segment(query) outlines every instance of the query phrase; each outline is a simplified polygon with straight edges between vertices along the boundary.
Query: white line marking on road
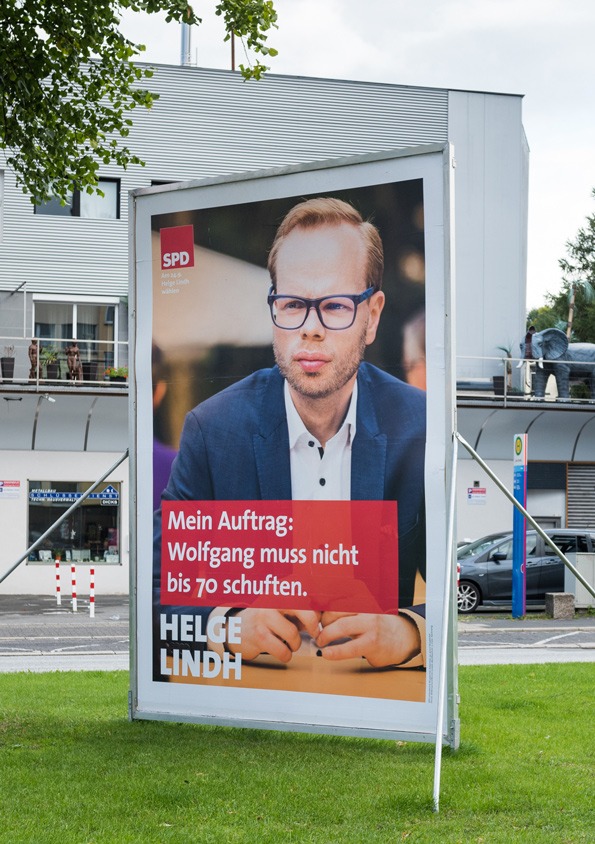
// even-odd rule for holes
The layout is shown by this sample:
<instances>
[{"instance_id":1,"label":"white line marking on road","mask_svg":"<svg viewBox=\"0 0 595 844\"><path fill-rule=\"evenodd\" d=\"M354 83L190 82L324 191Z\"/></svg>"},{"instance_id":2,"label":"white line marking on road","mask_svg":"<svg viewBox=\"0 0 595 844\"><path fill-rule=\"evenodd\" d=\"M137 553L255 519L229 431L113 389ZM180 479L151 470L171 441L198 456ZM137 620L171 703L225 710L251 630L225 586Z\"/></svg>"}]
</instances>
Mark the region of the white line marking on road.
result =
<instances>
[{"instance_id":1,"label":"white line marking on road","mask_svg":"<svg viewBox=\"0 0 595 844\"><path fill-rule=\"evenodd\" d=\"M577 634L580 631L574 631L565 633L555 636L549 637L543 640L533 643L533 647L542 646L546 645L549 642Z\"/></svg>"}]
</instances>

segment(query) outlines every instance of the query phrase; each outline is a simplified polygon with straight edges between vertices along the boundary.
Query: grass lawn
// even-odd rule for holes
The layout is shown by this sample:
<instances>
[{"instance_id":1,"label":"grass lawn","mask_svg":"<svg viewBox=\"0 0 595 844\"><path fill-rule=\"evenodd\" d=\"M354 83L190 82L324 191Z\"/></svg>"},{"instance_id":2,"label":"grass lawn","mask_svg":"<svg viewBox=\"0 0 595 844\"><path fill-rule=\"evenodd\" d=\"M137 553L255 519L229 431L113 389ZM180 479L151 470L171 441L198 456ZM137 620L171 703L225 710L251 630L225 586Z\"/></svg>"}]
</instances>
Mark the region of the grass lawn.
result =
<instances>
[{"instance_id":1,"label":"grass lawn","mask_svg":"<svg viewBox=\"0 0 595 844\"><path fill-rule=\"evenodd\" d=\"M265 844L350 842L428 842L566 844L595 841L595 667L592 663L469 667L460 668L462 743L458 753L444 752L440 814L432 813L433 746L427 745L154 722L127 722L128 675L124 672L104 672L0 675L0 843L119 844L126 842L200 842Z\"/></svg>"}]
</instances>

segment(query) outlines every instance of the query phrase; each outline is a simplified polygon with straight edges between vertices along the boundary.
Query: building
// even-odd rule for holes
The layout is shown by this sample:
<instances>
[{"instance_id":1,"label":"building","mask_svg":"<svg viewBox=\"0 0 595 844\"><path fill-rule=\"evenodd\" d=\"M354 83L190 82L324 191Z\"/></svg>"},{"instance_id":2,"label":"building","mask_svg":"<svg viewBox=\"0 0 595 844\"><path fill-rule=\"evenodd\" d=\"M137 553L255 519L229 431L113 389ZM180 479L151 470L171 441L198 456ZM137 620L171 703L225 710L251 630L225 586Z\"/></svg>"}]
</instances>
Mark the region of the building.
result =
<instances>
[{"instance_id":1,"label":"building","mask_svg":"<svg viewBox=\"0 0 595 844\"><path fill-rule=\"evenodd\" d=\"M47 205L35 210L0 157L0 347L14 347L14 376L0 382L0 522L4 539L0 560L0 577L62 512L124 455L128 442L127 383L107 381L105 369L127 367L128 191L140 187L392 149L448 142L454 146L456 160L455 195L457 362L460 430L510 481L512 434L530 427L540 435L534 458L555 468L540 468L543 486L534 499L537 516L560 511L562 525L566 520L560 495L542 492L563 481L561 466L587 462L595 434L588 427L589 412L570 405L562 411L550 402L528 404L522 395L493 396L492 376L503 373L503 347L514 353L524 335L528 164L528 147L522 124L522 96L272 75L248 85L234 72L160 65L151 82L160 98L149 112L137 110L128 142L147 163L124 172L107 167L100 172L105 198L73 193L71 206ZM52 592L56 550L74 562L96 563L97 592L125 592L128 587L128 467L125 459L61 529L62 548L52 540L4 581L2 588L13 593ZM486 501L496 497L478 466L459 455L459 536L475 535L511 522L508 503L467 510L466 489L486 488ZM43 364L32 368L28 350L34 337L46 348L57 346L62 371L52 379ZM71 366L76 379L69 380L67 347L77 340L81 368L71 351ZM572 422L576 446L556 441ZM87 573L83 570L79 590L85 594Z\"/></svg>"}]
</instances>

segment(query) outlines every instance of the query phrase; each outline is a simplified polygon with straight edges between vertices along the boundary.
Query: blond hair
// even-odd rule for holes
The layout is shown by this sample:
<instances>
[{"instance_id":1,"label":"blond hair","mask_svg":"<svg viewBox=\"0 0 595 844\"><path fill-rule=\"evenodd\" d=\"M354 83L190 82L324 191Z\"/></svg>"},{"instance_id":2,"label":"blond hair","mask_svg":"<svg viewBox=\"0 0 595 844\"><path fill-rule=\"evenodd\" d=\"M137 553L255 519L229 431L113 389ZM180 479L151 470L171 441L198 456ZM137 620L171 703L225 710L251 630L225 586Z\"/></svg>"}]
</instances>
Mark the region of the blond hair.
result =
<instances>
[{"instance_id":1,"label":"blond hair","mask_svg":"<svg viewBox=\"0 0 595 844\"><path fill-rule=\"evenodd\" d=\"M384 265L383 245L378 230L372 223L365 221L354 207L340 199L328 197L321 197L303 201L290 209L277 230L268 258L268 267L274 291L277 287L276 264L279 249L287 235L296 228L308 229L323 225L336 225L347 224L355 226L360 234L367 254L366 267L366 287L374 287L375 292L381 289Z\"/></svg>"}]
</instances>

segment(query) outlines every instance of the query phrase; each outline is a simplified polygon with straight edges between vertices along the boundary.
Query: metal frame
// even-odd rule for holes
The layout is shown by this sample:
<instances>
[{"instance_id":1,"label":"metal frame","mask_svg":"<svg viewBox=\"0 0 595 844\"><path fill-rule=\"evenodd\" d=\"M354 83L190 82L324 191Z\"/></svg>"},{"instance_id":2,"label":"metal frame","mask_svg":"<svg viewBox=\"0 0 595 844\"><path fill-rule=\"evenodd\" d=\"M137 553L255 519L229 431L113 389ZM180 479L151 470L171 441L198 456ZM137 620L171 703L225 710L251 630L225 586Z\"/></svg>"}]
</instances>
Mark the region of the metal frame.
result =
<instances>
[{"instance_id":1,"label":"metal frame","mask_svg":"<svg viewBox=\"0 0 595 844\"><path fill-rule=\"evenodd\" d=\"M337 727L327 724L312 724L272 721L238 720L234 717L170 713L157 706L151 711L138 712L139 683L138 679L139 649L137 625L139 607L137 590L138 518L136 504L138 491L136 451L137 437L136 410L139 398L136 378L130 377L131 490L130 527L130 592L131 604L130 657L131 683L129 695L129 717L151 720L173 720L183 722L252 727L262 729L281 729L290 731L400 739L411 741L435 742L437 761L444 744L456 749L459 740L458 695L456 669L456 615L452 611L456 597L456 580L453 563L454 555L455 465L445 467L447 491L450 485L447 528L449 545L443 596L445 611L442 617L442 644L436 676L439 682L436 728L432 731L393 730ZM454 258L452 251L454 215L453 187L454 177L453 149L448 145L434 144L419 147L280 168L252 172L173 185L139 189L131 193L129 202L130 242L129 256L131 284L130 331L131 367L140 366L135 354L144 341L139 337L136 312L138 306L136 232L138 221L137 197L169 192L163 213L175 209L175 194L188 188L230 185L308 171L323 170L356 164L438 152L442 154L444 206L443 210L444 228L449 233L444 242L445 311L446 319L445 336L447 384L446 395L445 443L451 443L455 456L454 423L454 294L452 285ZM439 787L440 767L438 762L435 790L435 805L437 810L437 791ZM446 726L445 713L447 704L450 720Z\"/></svg>"}]
</instances>

